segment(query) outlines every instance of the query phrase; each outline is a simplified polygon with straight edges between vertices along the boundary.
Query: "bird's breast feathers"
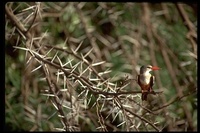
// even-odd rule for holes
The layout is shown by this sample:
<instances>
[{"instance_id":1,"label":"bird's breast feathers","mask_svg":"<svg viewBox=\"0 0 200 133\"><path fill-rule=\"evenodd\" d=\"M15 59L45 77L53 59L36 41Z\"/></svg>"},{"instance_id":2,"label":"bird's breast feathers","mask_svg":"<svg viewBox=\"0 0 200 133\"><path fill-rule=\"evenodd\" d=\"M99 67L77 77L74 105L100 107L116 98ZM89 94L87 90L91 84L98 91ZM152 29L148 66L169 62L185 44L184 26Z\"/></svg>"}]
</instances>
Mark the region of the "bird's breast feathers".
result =
<instances>
[{"instance_id":1,"label":"bird's breast feathers","mask_svg":"<svg viewBox=\"0 0 200 133\"><path fill-rule=\"evenodd\" d=\"M154 81L154 75L153 77L150 73L149 75L140 75L138 80L140 80L140 83L144 85L148 85L150 83L151 79L152 76Z\"/></svg>"}]
</instances>

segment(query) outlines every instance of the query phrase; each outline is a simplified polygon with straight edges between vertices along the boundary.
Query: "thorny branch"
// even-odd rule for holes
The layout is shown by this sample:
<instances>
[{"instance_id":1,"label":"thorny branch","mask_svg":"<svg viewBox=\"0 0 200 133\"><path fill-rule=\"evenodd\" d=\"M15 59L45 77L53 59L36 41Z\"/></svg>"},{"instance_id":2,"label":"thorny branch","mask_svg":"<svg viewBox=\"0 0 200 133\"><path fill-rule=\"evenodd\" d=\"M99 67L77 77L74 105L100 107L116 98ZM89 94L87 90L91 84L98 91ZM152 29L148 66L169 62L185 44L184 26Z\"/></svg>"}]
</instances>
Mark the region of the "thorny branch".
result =
<instances>
[{"instance_id":1,"label":"thorny branch","mask_svg":"<svg viewBox=\"0 0 200 133\"><path fill-rule=\"evenodd\" d=\"M11 9L8 8L8 3L5 7L6 11L6 13L12 22L16 25L17 29L19 29L26 38L27 42L25 43L27 44L26 46L28 49L31 45L30 46L31 34L29 32L29 28L27 31L23 26L17 19L13 13ZM47 82L50 88L51 92L53 92L55 96L55 87L54 86L53 88L54 84L52 84L49 74L48 69L44 66L46 65L41 66L43 67L44 73L45 73ZM61 116L65 116L64 115L63 111L59 102L58 102L56 97L54 97L54 102L55 100L56 105L58 108L58 110L61 115ZM68 132L69 129L68 124L66 118L64 117L60 118L64 121L65 126L64 129L65 127ZM37 47L39 46L37 45L36 45L35 41L34 43L36 46ZM33 54L29 51L27 51L31 53L29 54ZM43 53L45 52L40 52Z\"/></svg>"},{"instance_id":2,"label":"thorny branch","mask_svg":"<svg viewBox=\"0 0 200 133\"><path fill-rule=\"evenodd\" d=\"M64 128L68 131L70 131L69 126L69 124L65 116L65 113L64 113L62 108L61 101L59 101L59 97L58 99L56 91L55 83L52 82L51 76L49 72L49 70L46 64L43 64L44 67L43 68L44 74L45 72L47 82L50 88L51 93L56 96L54 98L53 96L53 101L55 102L57 109L60 113L61 117L62 115L61 119L62 119L64 124L65 124Z\"/></svg>"}]
</instances>

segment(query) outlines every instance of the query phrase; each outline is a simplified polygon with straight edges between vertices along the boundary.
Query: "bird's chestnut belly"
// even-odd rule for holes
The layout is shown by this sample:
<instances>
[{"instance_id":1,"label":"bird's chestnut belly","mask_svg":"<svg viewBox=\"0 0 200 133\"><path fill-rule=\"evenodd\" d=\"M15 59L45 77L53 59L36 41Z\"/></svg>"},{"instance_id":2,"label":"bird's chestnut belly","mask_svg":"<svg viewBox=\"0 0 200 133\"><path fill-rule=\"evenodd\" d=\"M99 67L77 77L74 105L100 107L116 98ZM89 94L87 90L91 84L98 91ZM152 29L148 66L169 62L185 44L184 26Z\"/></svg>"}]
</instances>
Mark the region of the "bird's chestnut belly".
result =
<instances>
[{"instance_id":1,"label":"bird's chestnut belly","mask_svg":"<svg viewBox=\"0 0 200 133\"><path fill-rule=\"evenodd\" d=\"M149 91L150 89L150 84L145 85L141 84L139 84L142 90L145 91Z\"/></svg>"}]
</instances>

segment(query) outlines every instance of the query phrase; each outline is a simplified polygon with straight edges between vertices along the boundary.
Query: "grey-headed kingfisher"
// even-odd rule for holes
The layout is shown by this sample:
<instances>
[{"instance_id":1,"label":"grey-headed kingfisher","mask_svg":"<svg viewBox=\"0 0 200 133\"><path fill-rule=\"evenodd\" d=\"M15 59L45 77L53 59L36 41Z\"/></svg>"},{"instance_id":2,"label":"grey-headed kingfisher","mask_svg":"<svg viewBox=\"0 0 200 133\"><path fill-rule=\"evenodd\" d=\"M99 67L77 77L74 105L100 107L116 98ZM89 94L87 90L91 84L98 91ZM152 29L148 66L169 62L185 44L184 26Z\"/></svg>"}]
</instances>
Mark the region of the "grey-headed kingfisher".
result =
<instances>
[{"instance_id":1,"label":"grey-headed kingfisher","mask_svg":"<svg viewBox=\"0 0 200 133\"><path fill-rule=\"evenodd\" d=\"M153 90L152 86L153 86L155 81L155 77L149 73L150 71L155 70L159 70L160 68L156 66L146 65L148 66L142 66L140 69L140 73L137 77L137 81L140 87L141 87L142 93L142 102L143 100L147 101L147 96L149 92L153 93L154 95L155 93Z\"/></svg>"}]
</instances>

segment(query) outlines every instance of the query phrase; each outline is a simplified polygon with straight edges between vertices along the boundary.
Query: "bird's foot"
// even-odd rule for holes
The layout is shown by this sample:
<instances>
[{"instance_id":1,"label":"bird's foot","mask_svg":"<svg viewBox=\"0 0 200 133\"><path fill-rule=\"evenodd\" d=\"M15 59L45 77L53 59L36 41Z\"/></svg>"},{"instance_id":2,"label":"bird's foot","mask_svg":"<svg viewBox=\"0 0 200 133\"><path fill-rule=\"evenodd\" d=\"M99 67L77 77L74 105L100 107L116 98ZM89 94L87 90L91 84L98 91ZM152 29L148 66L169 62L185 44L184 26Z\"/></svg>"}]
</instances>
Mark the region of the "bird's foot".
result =
<instances>
[{"instance_id":1,"label":"bird's foot","mask_svg":"<svg viewBox=\"0 0 200 133\"><path fill-rule=\"evenodd\" d=\"M150 93L154 95L156 95L155 91L151 90L150 89Z\"/></svg>"}]
</instances>

